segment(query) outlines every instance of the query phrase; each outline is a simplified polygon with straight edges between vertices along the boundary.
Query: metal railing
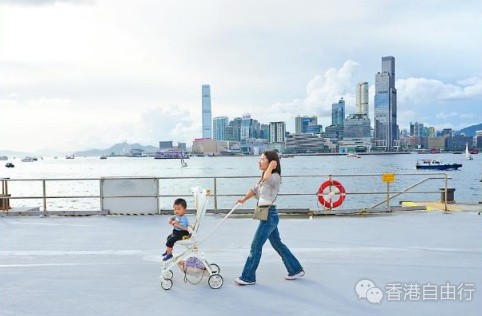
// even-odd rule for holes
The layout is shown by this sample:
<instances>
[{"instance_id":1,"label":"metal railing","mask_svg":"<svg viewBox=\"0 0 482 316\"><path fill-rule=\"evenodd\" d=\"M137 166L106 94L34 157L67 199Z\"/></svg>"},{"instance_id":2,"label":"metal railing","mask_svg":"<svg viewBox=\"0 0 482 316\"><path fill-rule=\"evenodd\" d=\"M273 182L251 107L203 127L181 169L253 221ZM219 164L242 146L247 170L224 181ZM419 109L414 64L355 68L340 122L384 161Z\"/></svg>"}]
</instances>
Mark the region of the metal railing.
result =
<instances>
[{"instance_id":1,"label":"metal railing","mask_svg":"<svg viewBox=\"0 0 482 316\"><path fill-rule=\"evenodd\" d=\"M248 179L252 185L260 176L238 176L208 177L202 177L158 177L146 178L155 181L157 192L144 194L135 194L105 195L103 182L107 179L125 180L146 179L133 177L95 178L33 179L0 179L2 186L2 193L0 197L0 205L5 210L9 209L10 201L27 200L41 200L42 210L46 211L55 205L53 201L60 199L69 199L77 201L81 199L97 199L100 210L104 210L104 200L108 198L130 198L134 199L153 198L157 201L157 213L161 210L160 199L188 196L187 192L182 190L172 191L162 189L162 184L169 188L173 182L188 182L191 188L193 182L203 182L205 188L211 189L215 211L226 208L226 204L231 206L235 199L243 196L249 188L246 184ZM287 202L279 205L286 205L287 209L304 209L308 210L319 208L326 210L325 206L320 206L317 200L321 194L316 189L321 182L337 179L346 184L345 196L350 196L351 205L360 209L372 209L386 203L386 210L390 209L390 203L403 195L412 194L443 194L444 210L447 211L449 177L444 173L392 173L393 181L382 181L386 174L338 174L316 175L283 175L283 182L295 183L287 188L283 185L278 197L278 202L283 199ZM60 193L58 189L48 191L48 184L61 183L59 187L66 188L62 183L73 181L79 183L91 183L86 186L91 188L95 193L86 194ZM20 183L28 183L31 188L35 182L40 182L41 194L28 194L24 195L19 192L10 193L8 188ZM441 188L421 188L424 184L435 181L442 181ZM240 180L244 182L243 187L232 183ZM369 196L381 196L380 200L375 200ZM362 196L362 200L356 200L356 196ZM228 186L231 190L222 189ZM346 203L340 207L347 207ZM334 196L340 193L335 191ZM316 200L316 206L312 202Z\"/></svg>"}]
</instances>

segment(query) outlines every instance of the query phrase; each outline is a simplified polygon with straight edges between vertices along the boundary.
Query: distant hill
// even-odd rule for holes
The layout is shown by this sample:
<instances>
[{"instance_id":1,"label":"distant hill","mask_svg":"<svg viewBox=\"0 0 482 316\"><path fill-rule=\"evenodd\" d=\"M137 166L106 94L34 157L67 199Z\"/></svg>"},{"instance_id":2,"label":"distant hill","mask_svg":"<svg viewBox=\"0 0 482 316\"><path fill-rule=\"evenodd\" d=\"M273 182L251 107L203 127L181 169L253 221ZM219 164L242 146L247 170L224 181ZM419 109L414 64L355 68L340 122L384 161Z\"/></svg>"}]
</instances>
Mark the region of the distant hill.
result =
<instances>
[{"instance_id":1,"label":"distant hill","mask_svg":"<svg viewBox=\"0 0 482 316\"><path fill-rule=\"evenodd\" d=\"M100 156L104 155L108 156L113 155L128 155L131 149L141 149L148 153L153 153L160 149L154 146L144 146L140 144L136 143L132 144L128 144L127 142L122 142L124 143L119 143L105 149L95 149L83 151L74 152L74 156Z\"/></svg>"},{"instance_id":2,"label":"distant hill","mask_svg":"<svg viewBox=\"0 0 482 316\"><path fill-rule=\"evenodd\" d=\"M460 130L460 133L464 133L465 135L472 136L472 137L475 136L477 130L482 130L482 123L480 124L471 126L464 128Z\"/></svg>"},{"instance_id":3,"label":"distant hill","mask_svg":"<svg viewBox=\"0 0 482 316\"><path fill-rule=\"evenodd\" d=\"M4 150L0 150L0 156L15 157L24 157L32 155L29 153L16 151Z\"/></svg>"}]
</instances>

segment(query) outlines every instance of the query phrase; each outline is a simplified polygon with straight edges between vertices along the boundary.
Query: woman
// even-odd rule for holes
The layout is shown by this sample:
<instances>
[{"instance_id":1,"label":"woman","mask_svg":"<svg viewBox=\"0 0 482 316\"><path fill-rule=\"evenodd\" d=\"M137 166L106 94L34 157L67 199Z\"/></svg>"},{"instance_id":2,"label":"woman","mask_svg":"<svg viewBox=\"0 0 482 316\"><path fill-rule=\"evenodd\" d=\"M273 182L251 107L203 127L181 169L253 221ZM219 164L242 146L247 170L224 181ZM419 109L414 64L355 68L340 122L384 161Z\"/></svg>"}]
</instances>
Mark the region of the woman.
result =
<instances>
[{"instance_id":1,"label":"woman","mask_svg":"<svg viewBox=\"0 0 482 316\"><path fill-rule=\"evenodd\" d=\"M241 276L233 281L240 285L253 285L256 281L256 272L262 253L262 248L265 242L269 240L272 246L281 257L289 274L284 279L293 280L302 277L305 273L300 263L287 247L281 241L277 226L279 222L279 216L274 202L278 193L281 182L281 168L279 158L277 152L273 151L266 151L260 156L259 165L259 169L262 170L262 175L256 187L250 189L242 199L237 200L237 203L243 203L252 197L257 197L259 205L272 204L269 209L268 217L266 221L260 221L251 245L250 255L247 259Z\"/></svg>"}]
</instances>

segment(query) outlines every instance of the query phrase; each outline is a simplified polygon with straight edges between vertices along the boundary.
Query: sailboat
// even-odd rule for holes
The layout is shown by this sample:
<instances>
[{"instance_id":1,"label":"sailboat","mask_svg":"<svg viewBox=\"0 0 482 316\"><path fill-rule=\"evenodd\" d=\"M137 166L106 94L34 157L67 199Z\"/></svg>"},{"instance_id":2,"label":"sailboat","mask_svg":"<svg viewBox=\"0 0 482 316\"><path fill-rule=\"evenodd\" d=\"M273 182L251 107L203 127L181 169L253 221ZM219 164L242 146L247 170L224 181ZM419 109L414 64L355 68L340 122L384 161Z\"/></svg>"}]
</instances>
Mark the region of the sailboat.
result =
<instances>
[{"instance_id":1,"label":"sailboat","mask_svg":"<svg viewBox=\"0 0 482 316\"><path fill-rule=\"evenodd\" d=\"M181 150L180 156L181 164L181 168L187 167L188 165L184 160L183 152Z\"/></svg>"},{"instance_id":2,"label":"sailboat","mask_svg":"<svg viewBox=\"0 0 482 316\"><path fill-rule=\"evenodd\" d=\"M473 160L473 158L469 151L468 147L468 143L466 143L465 155L467 160Z\"/></svg>"}]
</instances>

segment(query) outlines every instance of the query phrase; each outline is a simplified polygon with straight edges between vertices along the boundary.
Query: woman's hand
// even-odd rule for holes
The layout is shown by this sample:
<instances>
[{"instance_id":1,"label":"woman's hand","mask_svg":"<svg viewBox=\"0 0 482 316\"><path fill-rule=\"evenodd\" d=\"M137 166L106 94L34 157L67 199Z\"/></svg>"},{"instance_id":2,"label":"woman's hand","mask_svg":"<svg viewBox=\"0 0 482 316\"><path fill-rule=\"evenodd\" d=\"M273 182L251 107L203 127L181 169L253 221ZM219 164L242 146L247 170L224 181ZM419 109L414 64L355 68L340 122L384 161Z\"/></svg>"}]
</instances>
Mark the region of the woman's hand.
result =
<instances>
[{"instance_id":1,"label":"woman's hand","mask_svg":"<svg viewBox=\"0 0 482 316\"><path fill-rule=\"evenodd\" d=\"M271 171L272 170L276 169L277 165L277 162L274 160L273 160L269 163L268 167L271 167Z\"/></svg>"},{"instance_id":2,"label":"woman's hand","mask_svg":"<svg viewBox=\"0 0 482 316\"><path fill-rule=\"evenodd\" d=\"M243 198L236 200L236 203L241 204L242 204L247 200L254 196L254 192L251 190L249 190Z\"/></svg>"}]
</instances>

